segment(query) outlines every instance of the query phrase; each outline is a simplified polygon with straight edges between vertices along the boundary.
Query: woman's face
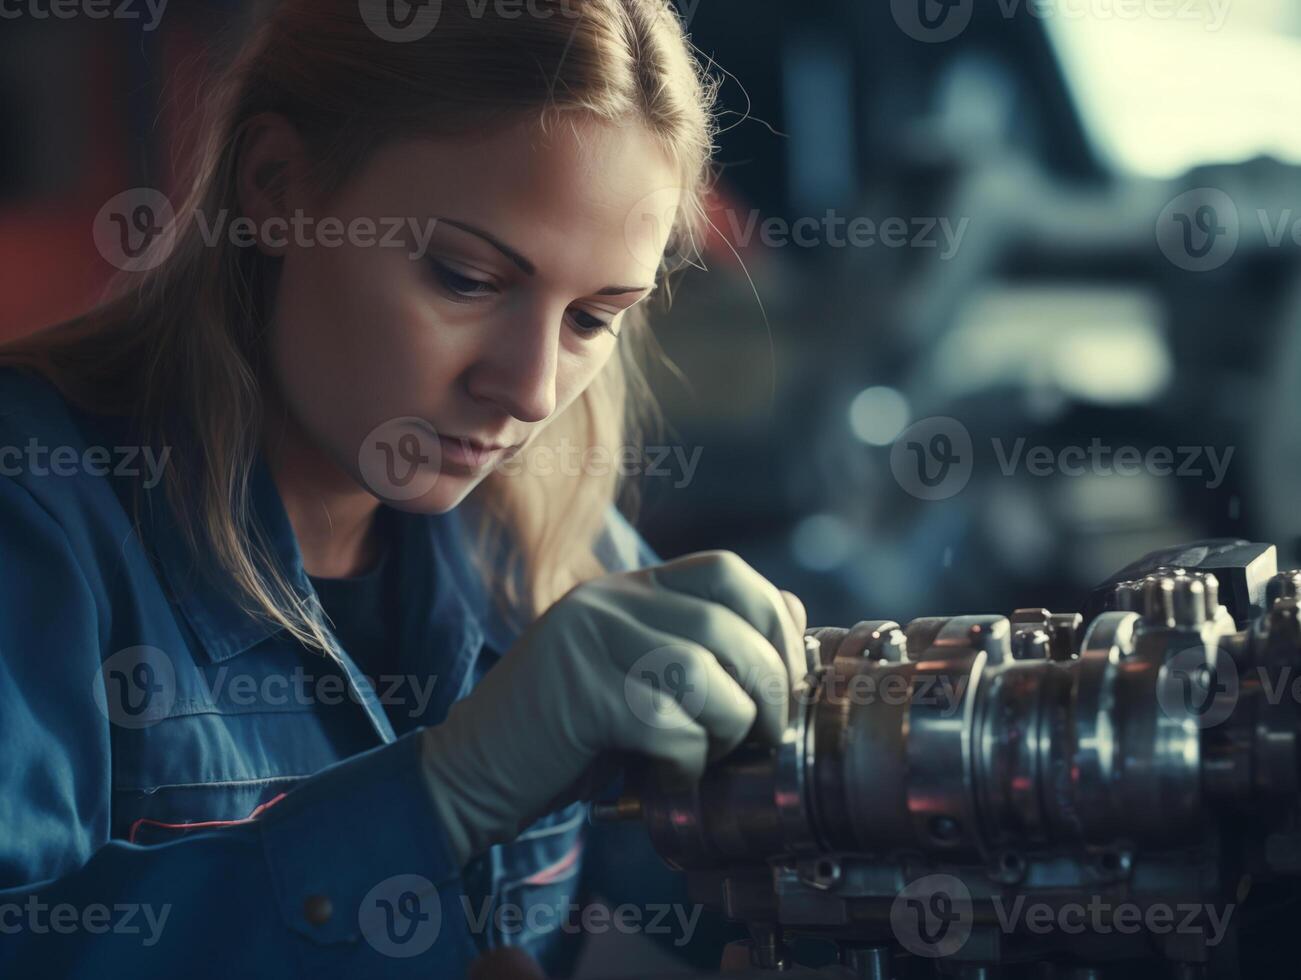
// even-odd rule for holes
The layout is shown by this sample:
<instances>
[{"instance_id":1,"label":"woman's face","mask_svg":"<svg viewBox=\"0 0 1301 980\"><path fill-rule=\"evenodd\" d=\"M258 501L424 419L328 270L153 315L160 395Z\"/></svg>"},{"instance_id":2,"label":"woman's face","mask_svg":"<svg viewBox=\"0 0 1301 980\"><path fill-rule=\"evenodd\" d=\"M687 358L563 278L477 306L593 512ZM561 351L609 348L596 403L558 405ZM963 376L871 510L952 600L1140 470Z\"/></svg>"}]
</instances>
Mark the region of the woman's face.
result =
<instances>
[{"instance_id":1,"label":"woman's face","mask_svg":"<svg viewBox=\"0 0 1301 980\"><path fill-rule=\"evenodd\" d=\"M461 440L518 448L577 399L615 353L624 312L650 294L678 200L676 170L644 129L579 122L544 133L525 121L487 135L455 140L414 139L386 144L370 157L363 170L329 201L315 200L292 178L284 202L272 209L256 190L246 211L283 261L273 317L271 356L281 399L295 425L316 449L374 495L403 509L430 513L450 510L513 451L482 455ZM291 131L273 124L250 143L250 173L298 144Z\"/></svg>"}]
</instances>

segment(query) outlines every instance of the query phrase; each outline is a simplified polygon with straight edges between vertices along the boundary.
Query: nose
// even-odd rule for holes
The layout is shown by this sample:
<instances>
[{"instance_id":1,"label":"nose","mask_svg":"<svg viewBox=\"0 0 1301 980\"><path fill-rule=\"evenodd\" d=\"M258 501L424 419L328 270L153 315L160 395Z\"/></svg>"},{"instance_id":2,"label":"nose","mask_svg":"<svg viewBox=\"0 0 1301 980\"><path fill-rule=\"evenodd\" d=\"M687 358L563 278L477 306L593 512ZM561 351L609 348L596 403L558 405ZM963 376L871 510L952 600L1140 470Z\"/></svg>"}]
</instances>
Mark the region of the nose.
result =
<instances>
[{"instance_id":1,"label":"nose","mask_svg":"<svg viewBox=\"0 0 1301 980\"><path fill-rule=\"evenodd\" d=\"M518 313L483 333L484 343L470 373L468 390L475 399L490 403L522 422L537 423L546 420L555 411L559 336L564 314L539 308Z\"/></svg>"}]
</instances>

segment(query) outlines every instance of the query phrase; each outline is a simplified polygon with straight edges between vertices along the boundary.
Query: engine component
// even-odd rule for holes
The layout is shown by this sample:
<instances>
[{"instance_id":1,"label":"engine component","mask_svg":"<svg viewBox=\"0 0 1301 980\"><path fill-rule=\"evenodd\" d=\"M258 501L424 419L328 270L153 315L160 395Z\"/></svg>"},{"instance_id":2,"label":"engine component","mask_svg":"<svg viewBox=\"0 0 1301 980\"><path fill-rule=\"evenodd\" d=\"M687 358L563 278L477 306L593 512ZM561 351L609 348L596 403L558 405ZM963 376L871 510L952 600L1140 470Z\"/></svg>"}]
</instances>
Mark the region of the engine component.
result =
<instances>
[{"instance_id":1,"label":"engine component","mask_svg":"<svg viewBox=\"0 0 1301 980\"><path fill-rule=\"evenodd\" d=\"M697 786L671 789L648 777L637 801L624 800L603 815L641 815L662 858L688 874L691 893L751 927L747 955L756 968L789 966L788 939L801 934L835 942L843 975L878 978L925 976L1154 977L1160 963L1178 977L1237 977L1245 898L1263 882L1295 883L1301 873L1300 712L1292 674L1301 663L1300 572L1277 573L1274 546L1215 539L1148 556L1096 590L1083 615L1022 608L1011 614L862 622L849 630L819 630L816 664L794 699L784 743L776 749L746 745L715 765Z\"/></svg>"}]
</instances>

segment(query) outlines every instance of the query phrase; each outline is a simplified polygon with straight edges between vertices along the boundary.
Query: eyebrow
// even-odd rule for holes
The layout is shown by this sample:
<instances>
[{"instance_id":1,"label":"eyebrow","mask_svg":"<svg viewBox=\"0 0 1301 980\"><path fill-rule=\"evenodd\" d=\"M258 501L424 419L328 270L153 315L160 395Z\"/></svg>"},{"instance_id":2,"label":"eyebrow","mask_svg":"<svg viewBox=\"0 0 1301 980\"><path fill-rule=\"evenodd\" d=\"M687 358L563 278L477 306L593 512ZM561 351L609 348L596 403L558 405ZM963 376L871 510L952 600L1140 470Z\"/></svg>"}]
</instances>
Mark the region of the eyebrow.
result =
<instances>
[{"instance_id":1,"label":"eyebrow","mask_svg":"<svg viewBox=\"0 0 1301 980\"><path fill-rule=\"evenodd\" d=\"M500 252L528 276L536 275L536 266L520 253L484 230L458 220L436 216L435 221L447 224L480 238ZM604 287L594 294L614 296L649 291L655 288L655 283L643 286L628 286L616 285Z\"/></svg>"},{"instance_id":2,"label":"eyebrow","mask_svg":"<svg viewBox=\"0 0 1301 980\"><path fill-rule=\"evenodd\" d=\"M654 289L654 284L642 286L608 286L597 291L595 295L623 295L640 292L646 292Z\"/></svg>"}]
</instances>

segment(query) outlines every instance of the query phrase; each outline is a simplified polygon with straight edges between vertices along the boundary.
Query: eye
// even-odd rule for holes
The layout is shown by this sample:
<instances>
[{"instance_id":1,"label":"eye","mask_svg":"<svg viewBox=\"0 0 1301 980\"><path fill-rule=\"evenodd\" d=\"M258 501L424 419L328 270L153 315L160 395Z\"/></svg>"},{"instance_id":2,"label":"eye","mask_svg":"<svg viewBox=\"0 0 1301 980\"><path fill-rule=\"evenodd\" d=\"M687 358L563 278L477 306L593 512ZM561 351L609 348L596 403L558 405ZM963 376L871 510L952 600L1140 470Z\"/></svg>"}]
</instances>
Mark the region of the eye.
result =
<instances>
[{"instance_id":1,"label":"eye","mask_svg":"<svg viewBox=\"0 0 1301 980\"><path fill-rule=\"evenodd\" d=\"M482 298L498 291L492 283L462 274L443 263L431 258L429 261L435 277L439 284L447 291L458 296L469 299Z\"/></svg>"},{"instance_id":2,"label":"eye","mask_svg":"<svg viewBox=\"0 0 1301 980\"><path fill-rule=\"evenodd\" d=\"M612 320L608 321L581 310L571 310L571 315L578 330L581 335L594 337L603 332L608 332L617 336L612 328Z\"/></svg>"}]
</instances>

